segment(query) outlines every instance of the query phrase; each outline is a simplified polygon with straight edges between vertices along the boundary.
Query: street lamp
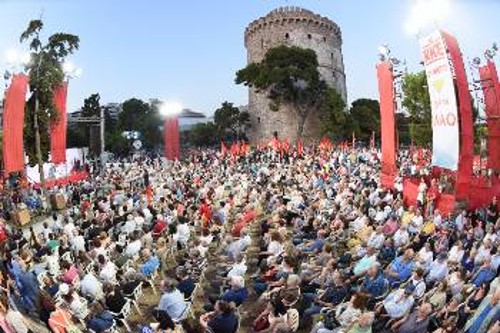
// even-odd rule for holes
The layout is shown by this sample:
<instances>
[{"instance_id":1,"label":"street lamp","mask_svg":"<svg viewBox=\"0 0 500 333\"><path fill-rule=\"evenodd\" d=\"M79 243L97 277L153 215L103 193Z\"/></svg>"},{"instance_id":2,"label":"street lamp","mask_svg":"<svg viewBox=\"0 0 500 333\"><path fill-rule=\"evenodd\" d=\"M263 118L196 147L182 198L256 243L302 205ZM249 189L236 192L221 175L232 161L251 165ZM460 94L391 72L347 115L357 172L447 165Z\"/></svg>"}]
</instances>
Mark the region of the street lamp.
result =
<instances>
[{"instance_id":1,"label":"street lamp","mask_svg":"<svg viewBox=\"0 0 500 333\"><path fill-rule=\"evenodd\" d=\"M159 110L160 114L165 118L164 123L164 133L165 155L168 160L178 160L180 157L180 144L179 125L179 121L178 117L182 110L182 106L179 102L169 101L161 103Z\"/></svg>"}]
</instances>

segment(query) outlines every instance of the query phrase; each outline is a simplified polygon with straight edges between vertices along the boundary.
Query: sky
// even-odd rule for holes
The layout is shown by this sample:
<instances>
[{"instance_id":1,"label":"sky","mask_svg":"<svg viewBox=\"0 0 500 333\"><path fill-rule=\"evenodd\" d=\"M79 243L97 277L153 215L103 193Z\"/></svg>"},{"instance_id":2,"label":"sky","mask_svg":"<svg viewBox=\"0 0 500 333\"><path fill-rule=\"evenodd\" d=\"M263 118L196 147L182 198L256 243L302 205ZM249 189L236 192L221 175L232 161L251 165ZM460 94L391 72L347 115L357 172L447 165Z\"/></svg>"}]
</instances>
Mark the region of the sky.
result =
<instances>
[{"instance_id":1,"label":"sky","mask_svg":"<svg viewBox=\"0 0 500 333\"><path fill-rule=\"evenodd\" d=\"M340 26L343 34L343 50L349 102L359 98L378 98L375 66L377 62L377 47L382 44L388 44L394 56L406 60L410 71L421 69L419 45L416 37L405 32L404 26L410 15L413 0L155 0L0 0L0 73L6 69L4 54L11 48L23 49L18 37L31 19L42 17L45 24L45 36L57 32L73 33L80 37L80 49L69 59L84 71L80 78L71 79L68 100L68 111L74 111L81 107L84 99L93 93L100 93L101 103L120 102L133 97L144 99L156 98L181 102L182 106L211 115L224 100L245 106L248 98L247 88L234 84L235 72L246 65L246 50L244 46L244 29L250 22L281 6L300 6L332 19ZM442 27L454 34L459 41L466 61L482 54L495 41L500 43L500 0L452 0L448 18L442 23ZM500 53L495 60L499 65Z\"/></svg>"}]
</instances>

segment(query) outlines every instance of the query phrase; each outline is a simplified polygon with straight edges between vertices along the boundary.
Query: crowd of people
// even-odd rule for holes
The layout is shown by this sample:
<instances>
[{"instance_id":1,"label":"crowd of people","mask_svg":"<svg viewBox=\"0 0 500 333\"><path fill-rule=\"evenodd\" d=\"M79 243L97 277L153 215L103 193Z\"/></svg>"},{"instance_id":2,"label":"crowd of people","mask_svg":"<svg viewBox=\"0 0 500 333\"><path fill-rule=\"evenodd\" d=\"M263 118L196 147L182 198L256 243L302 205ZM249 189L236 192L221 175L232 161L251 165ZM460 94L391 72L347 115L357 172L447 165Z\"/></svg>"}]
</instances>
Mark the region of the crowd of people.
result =
<instances>
[{"instance_id":1,"label":"crowd of people","mask_svg":"<svg viewBox=\"0 0 500 333\"><path fill-rule=\"evenodd\" d=\"M500 333L500 286L497 281L500 262L500 219L496 197L487 207L445 215L430 205L432 183L424 186L416 207L408 207L403 202L401 189L386 190L379 183L380 160L377 151L364 148L323 151L308 146L304 151L280 152L270 148L252 150L243 156L227 157L214 150L192 150L182 162L164 162L157 158L145 157L113 163L102 173L82 182L52 190L65 196L68 208L28 231L10 227L2 249L2 264L0 268L0 328L5 332L35 332L34 321L56 333L133 331L150 332L289 332L348 333L387 332L410 333L441 332ZM144 307L144 298L154 298L154 307ZM139 314L139 320L130 320L133 313Z\"/></svg>"}]
</instances>

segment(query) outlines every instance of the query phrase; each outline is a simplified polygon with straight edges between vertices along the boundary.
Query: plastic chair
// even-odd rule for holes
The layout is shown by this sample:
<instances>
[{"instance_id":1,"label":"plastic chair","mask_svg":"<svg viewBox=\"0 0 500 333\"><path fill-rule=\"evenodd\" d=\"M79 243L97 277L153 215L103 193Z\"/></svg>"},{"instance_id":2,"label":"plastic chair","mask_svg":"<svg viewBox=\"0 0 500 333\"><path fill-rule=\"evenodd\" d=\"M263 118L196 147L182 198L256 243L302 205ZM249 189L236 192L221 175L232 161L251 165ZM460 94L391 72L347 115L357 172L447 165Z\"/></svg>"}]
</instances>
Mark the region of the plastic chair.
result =
<instances>
[{"instance_id":1,"label":"plastic chair","mask_svg":"<svg viewBox=\"0 0 500 333\"><path fill-rule=\"evenodd\" d=\"M287 311L287 323L290 328L293 332L296 332L297 331L299 327L299 323L300 319L299 312L295 309L292 308Z\"/></svg>"},{"instance_id":2,"label":"plastic chair","mask_svg":"<svg viewBox=\"0 0 500 333\"><path fill-rule=\"evenodd\" d=\"M108 310L115 318L115 320L118 320L122 322L128 332L132 332L132 331L129 324L128 323L126 318L128 317L131 312L131 301L129 298L119 313L115 313L113 312Z\"/></svg>"}]
</instances>

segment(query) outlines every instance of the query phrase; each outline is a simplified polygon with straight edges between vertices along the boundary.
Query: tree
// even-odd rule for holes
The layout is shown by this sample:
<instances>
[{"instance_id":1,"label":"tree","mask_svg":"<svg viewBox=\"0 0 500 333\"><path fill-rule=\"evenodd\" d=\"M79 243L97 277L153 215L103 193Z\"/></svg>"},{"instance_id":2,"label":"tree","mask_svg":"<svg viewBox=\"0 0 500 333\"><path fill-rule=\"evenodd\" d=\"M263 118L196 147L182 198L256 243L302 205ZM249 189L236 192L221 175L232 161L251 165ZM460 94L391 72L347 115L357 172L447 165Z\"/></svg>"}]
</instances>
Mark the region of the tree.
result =
<instances>
[{"instance_id":1,"label":"tree","mask_svg":"<svg viewBox=\"0 0 500 333\"><path fill-rule=\"evenodd\" d=\"M253 88L258 92L266 92L270 100L270 109L277 112L282 104L291 107L297 115L297 138L302 136L306 120L309 114L320 109L327 96L327 85L319 76L317 54L312 50L298 47L279 46L268 50L261 63L252 63L237 72L235 82Z\"/></svg>"},{"instance_id":2,"label":"tree","mask_svg":"<svg viewBox=\"0 0 500 333\"><path fill-rule=\"evenodd\" d=\"M190 129L188 133L188 140L191 145L198 147L205 147L214 145L219 143L218 138L213 134L217 132L217 125L211 121L206 123L201 123L197 124Z\"/></svg>"},{"instance_id":3,"label":"tree","mask_svg":"<svg viewBox=\"0 0 500 333\"><path fill-rule=\"evenodd\" d=\"M57 120L57 113L53 100L54 90L63 83L64 75L62 64L66 57L76 51L79 46L79 36L63 33L56 33L52 35L43 43L40 36L44 23L40 20L32 20L25 31L21 34L20 41L27 42L31 51L31 61L27 64L25 69L29 76L30 96L26 104L24 138L26 152L29 157L30 165L38 164L42 189L45 190L45 178L43 172L43 163L47 161L50 148L50 140L49 129L51 120Z\"/></svg>"},{"instance_id":4,"label":"tree","mask_svg":"<svg viewBox=\"0 0 500 333\"><path fill-rule=\"evenodd\" d=\"M131 98L122 103L122 111L119 116L118 122L119 128L125 131L138 131L140 121L147 112L149 112L150 108L149 104L139 99L135 98Z\"/></svg>"},{"instance_id":5,"label":"tree","mask_svg":"<svg viewBox=\"0 0 500 333\"><path fill-rule=\"evenodd\" d=\"M325 100L321 107L319 112L321 123L321 129L322 135L327 136L335 140L339 140L344 139L347 134L346 130L346 126L348 119L348 115L345 111L345 103L343 100L341 95L333 88L328 88Z\"/></svg>"},{"instance_id":6,"label":"tree","mask_svg":"<svg viewBox=\"0 0 500 333\"><path fill-rule=\"evenodd\" d=\"M98 93L94 93L84 100L84 104L82 108L81 107L82 115L82 116L87 117L99 117L100 115L101 108L100 101L100 96Z\"/></svg>"},{"instance_id":7,"label":"tree","mask_svg":"<svg viewBox=\"0 0 500 333\"><path fill-rule=\"evenodd\" d=\"M404 91L403 105L409 113L409 127L411 140L418 146L429 147L432 142L432 122L431 105L429 93L427 85L427 77L425 72L422 71L417 73L410 73L406 75L403 80L403 93Z\"/></svg>"},{"instance_id":8,"label":"tree","mask_svg":"<svg viewBox=\"0 0 500 333\"><path fill-rule=\"evenodd\" d=\"M99 155L101 150L100 143L100 124L97 123L93 124L94 123L86 125L85 132L86 141L89 147L90 153L95 156ZM100 97L99 93L94 93L84 100L84 104L82 108L82 117L100 117L101 112Z\"/></svg>"},{"instance_id":9,"label":"tree","mask_svg":"<svg viewBox=\"0 0 500 333\"><path fill-rule=\"evenodd\" d=\"M351 133L354 132L356 139L369 144L373 131L377 137L380 135L380 106L378 101L376 100L362 98L353 102L349 112L349 116L351 124Z\"/></svg>"},{"instance_id":10,"label":"tree","mask_svg":"<svg viewBox=\"0 0 500 333\"><path fill-rule=\"evenodd\" d=\"M221 139L225 138L229 135L230 138L234 138L239 139L240 131L250 124L250 117L248 111L241 111L240 108L234 106L234 104L226 101L222 103L221 107L216 110L214 114L214 122L217 128L217 134L219 134Z\"/></svg>"}]
</instances>

